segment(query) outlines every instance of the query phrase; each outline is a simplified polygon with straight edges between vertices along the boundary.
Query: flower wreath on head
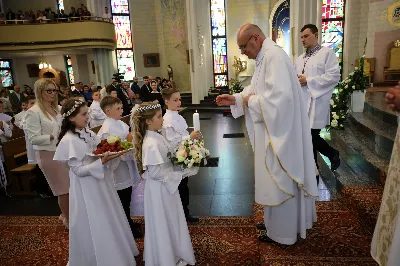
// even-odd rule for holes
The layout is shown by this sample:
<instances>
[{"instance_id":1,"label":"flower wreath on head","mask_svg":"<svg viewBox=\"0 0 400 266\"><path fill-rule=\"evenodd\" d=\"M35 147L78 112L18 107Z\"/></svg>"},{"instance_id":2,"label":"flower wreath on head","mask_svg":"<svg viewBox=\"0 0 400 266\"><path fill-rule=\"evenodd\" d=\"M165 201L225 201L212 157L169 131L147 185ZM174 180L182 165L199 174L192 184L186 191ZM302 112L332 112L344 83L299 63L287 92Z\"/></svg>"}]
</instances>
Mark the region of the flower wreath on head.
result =
<instances>
[{"instance_id":1,"label":"flower wreath on head","mask_svg":"<svg viewBox=\"0 0 400 266\"><path fill-rule=\"evenodd\" d=\"M68 117L80 106L85 102L83 102L79 100L77 100L76 102L75 100L75 104L72 108L62 115L64 119L65 118Z\"/></svg>"},{"instance_id":2,"label":"flower wreath on head","mask_svg":"<svg viewBox=\"0 0 400 266\"><path fill-rule=\"evenodd\" d=\"M132 108L132 114L136 113L137 112L142 112L150 110L158 109L162 107L161 106L160 104L153 104L151 105L135 108L136 107Z\"/></svg>"}]
</instances>

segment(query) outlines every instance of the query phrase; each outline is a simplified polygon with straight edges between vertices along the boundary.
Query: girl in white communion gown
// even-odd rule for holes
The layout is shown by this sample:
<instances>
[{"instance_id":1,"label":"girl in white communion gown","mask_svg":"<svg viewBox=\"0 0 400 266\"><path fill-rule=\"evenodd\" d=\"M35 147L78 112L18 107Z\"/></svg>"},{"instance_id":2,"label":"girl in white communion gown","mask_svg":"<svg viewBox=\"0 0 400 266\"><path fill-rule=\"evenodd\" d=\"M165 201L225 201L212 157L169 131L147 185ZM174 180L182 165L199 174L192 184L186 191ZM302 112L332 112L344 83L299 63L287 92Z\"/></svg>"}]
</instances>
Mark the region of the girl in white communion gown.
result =
<instances>
[{"instance_id":1,"label":"girl in white communion gown","mask_svg":"<svg viewBox=\"0 0 400 266\"><path fill-rule=\"evenodd\" d=\"M70 192L69 196L70 204L69 239L69 266L127 266L136 265L134 256L139 254L135 241L132 235L120 201L112 181L106 178L104 172L108 170L105 164L119 155L106 155L100 159L86 154L93 150L100 141L94 132L86 129L89 118L86 103L73 99L69 99L62 108L63 119L58 146L55 153L54 160L66 162L69 166Z\"/></svg>"},{"instance_id":2,"label":"girl in white communion gown","mask_svg":"<svg viewBox=\"0 0 400 266\"><path fill-rule=\"evenodd\" d=\"M183 209L178 190L178 187L182 179L182 170L174 171L173 166L168 156L169 148L167 140L160 134L156 132L161 130L163 121L161 106L158 104L142 103L133 113L135 149L138 166L139 171L145 181L144 198L145 233L144 250L144 258L146 266L158 266L195 265L195 257Z\"/></svg>"}]
</instances>

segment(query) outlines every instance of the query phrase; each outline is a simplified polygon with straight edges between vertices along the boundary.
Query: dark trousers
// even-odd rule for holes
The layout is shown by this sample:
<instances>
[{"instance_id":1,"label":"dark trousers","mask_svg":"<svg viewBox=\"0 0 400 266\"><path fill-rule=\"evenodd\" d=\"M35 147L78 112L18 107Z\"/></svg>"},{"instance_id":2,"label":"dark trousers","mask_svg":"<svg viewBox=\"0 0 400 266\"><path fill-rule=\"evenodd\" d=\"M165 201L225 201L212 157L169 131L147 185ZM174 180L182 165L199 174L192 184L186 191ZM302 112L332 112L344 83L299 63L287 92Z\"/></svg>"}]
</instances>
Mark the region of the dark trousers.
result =
<instances>
[{"instance_id":1,"label":"dark trousers","mask_svg":"<svg viewBox=\"0 0 400 266\"><path fill-rule=\"evenodd\" d=\"M119 190L117 192L122 205L124 211L129 223L132 233L134 232L134 225L133 221L130 216L130 207L132 190L132 186L129 187L125 189Z\"/></svg>"},{"instance_id":2,"label":"dark trousers","mask_svg":"<svg viewBox=\"0 0 400 266\"><path fill-rule=\"evenodd\" d=\"M334 157L335 155L336 150L329 145L320 135L320 133L321 129L311 129L311 131L313 147L314 158L318 169L319 169L317 158L318 152L319 152L330 159Z\"/></svg>"},{"instance_id":3,"label":"dark trousers","mask_svg":"<svg viewBox=\"0 0 400 266\"><path fill-rule=\"evenodd\" d=\"M185 215L186 216L188 216L190 213L188 208L189 204L189 192L188 181L188 177L185 177L181 182L178 187L179 192Z\"/></svg>"}]
</instances>

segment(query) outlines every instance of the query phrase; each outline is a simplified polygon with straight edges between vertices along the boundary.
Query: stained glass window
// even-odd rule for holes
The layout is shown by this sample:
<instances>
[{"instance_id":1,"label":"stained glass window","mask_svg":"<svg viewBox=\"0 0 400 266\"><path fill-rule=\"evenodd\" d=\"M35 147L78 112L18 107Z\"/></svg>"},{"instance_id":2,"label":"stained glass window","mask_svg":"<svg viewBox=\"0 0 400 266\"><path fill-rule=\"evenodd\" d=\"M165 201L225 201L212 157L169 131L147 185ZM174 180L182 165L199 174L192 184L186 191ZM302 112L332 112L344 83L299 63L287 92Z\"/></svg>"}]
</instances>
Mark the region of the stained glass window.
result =
<instances>
[{"instance_id":1,"label":"stained glass window","mask_svg":"<svg viewBox=\"0 0 400 266\"><path fill-rule=\"evenodd\" d=\"M64 57L67 68L68 80L71 87L72 88L74 88L75 81L74 78L74 73L72 65L72 60L70 56L69 55L65 55Z\"/></svg>"},{"instance_id":2,"label":"stained glass window","mask_svg":"<svg viewBox=\"0 0 400 266\"><path fill-rule=\"evenodd\" d=\"M343 21L326 21L322 22L322 46L328 47L334 50L339 60L340 65L342 63L343 43Z\"/></svg>"},{"instance_id":3,"label":"stained glass window","mask_svg":"<svg viewBox=\"0 0 400 266\"><path fill-rule=\"evenodd\" d=\"M323 0L322 11L322 40L321 45L330 48L334 50L338 59L340 68L342 71L343 59L343 48L344 28L345 6L345 0Z\"/></svg>"},{"instance_id":4,"label":"stained glass window","mask_svg":"<svg viewBox=\"0 0 400 266\"><path fill-rule=\"evenodd\" d=\"M113 20L115 27L116 36L117 42L117 47L120 48L132 48L132 38L130 20L129 16L113 16Z\"/></svg>"},{"instance_id":5,"label":"stained glass window","mask_svg":"<svg viewBox=\"0 0 400 266\"><path fill-rule=\"evenodd\" d=\"M118 14L129 14L129 4L128 0L111 0L111 13Z\"/></svg>"},{"instance_id":6,"label":"stained glass window","mask_svg":"<svg viewBox=\"0 0 400 266\"><path fill-rule=\"evenodd\" d=\"M0 61L0 68L10 68L10 62L8 61Z\"/></svg>"},{"instance_id":7,"label":"stained glass window","mask_svg":"<svg viewBox=\"0 0 400 266\"><path fill-rule=\"evenodd\" d=\"M274 14L272 22L272 30L271 28L272 36L272 40L278 44L279 46L283 48L286 53L290 56L290 51L291 51L290 47L291 43L290 38L291 38L290 29L290 1L286 0L281 3Z\"/></svg>"},{"instance_id":8,"label":"stained glass window","mask_svg":"<svg viewBox=\"0 0 400 266\"><path fill-rule=\"evenodd\" d=\"M131 25L129 9L129 0L111 0L111 11L113 18L113 22L115 26L116 37L117 43L116 56L117 60L118 72L124 74L124 81L132 80L136 75L135 71L135 67L133 47Z\"/></svg>"},{"instance_id":9,"label":"stained glass window","mask_svg":"<svg viewBox=\"0 0 400 266\"><path fill-rule=\"evenodd\" d=\"M214 87L228 87L228 73L227 50L226 27L225 0L211 0L211 10L210 8L211 16L211 21L212 43L213 64L214 76Z\"/></svg>"},{"instance_id":10,"label":"stained glass window","mask_svg":"<svg viewBox=\"0 0 400 266\"><path fill-rule=\"evenodd\" d=\"M212 32L212 36L225 36L226 34L226 27L225 22L226 24L225 15L225 4L224 0L211 0L211 20Z\"/></svg>"},{"instance_id":11,"label":"stained glass window","mask_svg":"<svg viewBox=\"0 0 400 266\"><path fill-rule=\"evenodd\" d=\"M133 51L131 50L117 50L117 59L119 72L123 74L124 76L124 80L133 80L133 79L135 75L135 66L133 58L134 58Z\"/></svg>"},{"instance_id":12,"label":"stained glass window","mask_svg":"<svg viewBox=\"0 0 400 266\"><path fill-rule=\"evenodd\" d=\"M64 5L64 0L57 0L57 4L58 10L65 10Z\"/></svg>"},{"instance_id":13,"label":"stained glass window","mask_svg":"<svg viewBox=\"0 0 400 266\"><path fill-rule=\"evenodd\" d=\"M322 13L322 19L330 19L343 18L344 16L344 0L323 0Z\"/></svg>"},{"instance_id":14,"label":"stained glass window","mask_svg":"<svg viewBox=\"0 0 400 266\"><path fill-rule=\"evenodd\" d=\"M3 87L6 88L11 88L14 86L13 75L11 67L11 62L8 60L0 60L0 77L2 84Z\"/></svg>"}]
</instances>

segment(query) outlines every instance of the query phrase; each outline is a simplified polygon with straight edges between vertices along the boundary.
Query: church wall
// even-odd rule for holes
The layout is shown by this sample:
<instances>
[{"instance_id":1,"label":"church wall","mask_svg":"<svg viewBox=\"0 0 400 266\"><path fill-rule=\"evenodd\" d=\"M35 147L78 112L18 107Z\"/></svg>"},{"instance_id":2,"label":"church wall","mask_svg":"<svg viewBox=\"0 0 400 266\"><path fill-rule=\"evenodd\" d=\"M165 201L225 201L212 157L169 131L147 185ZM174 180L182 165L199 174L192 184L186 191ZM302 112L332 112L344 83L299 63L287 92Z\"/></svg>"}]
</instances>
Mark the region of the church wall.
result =
<instances>
[{"instance_id":1,"label":"church wall","mask_svg":"<svg viewBox=\"0 0 400 266\"><path fill-rule=\"evenodd\" d=\"M277 0L268 1L262 0L226 0L227 31L228 67L228 77L230 79L235 77L235 72L233 67L234 61L234 56L240 57L241 61L247 61L247 71L239 76L252 76L255 68L255 61L248 59L246 55L241 55L241 52L238 48L236 40L237 38L237 34L241 26L247 23L253 23L258 25L262 29L266 36L269 36L269 23L270 13ZM246 85L249 83L250 79L248 79L242 84Z\"/></svg>"},{"instance_id":2,"label":"church wall","mask_svg":"<svg viewBox=\"0 0 400 266\"><path fill-rule=\"evenodd\" d=\"M38 78L29 77L27 68L27 64L38 64L39 61L39 57L22 57L18 58L12 58L12 67L14 76L14 80L15 84L23 85L26 84L32 87ZM66 72L66 69L64 59L62 55L56 55L52 56L45 56L45 60L49 62L56 71L62 71Z\"/></svg>"},{"instance_id":3,"label":"church wall","mask_svg":"<svg viewBox=\"0 0 400 266\"><path fill-rule=\"evenodd\" d=\"M384 0L379 2L375 1L371 1L368 16L369 19L368 24L368 42L366 54L366 57L375 57L376 62L375 69L374 82L383 82L383 70L386 65L386 56L388 44L392 41L400 39L400 28L392 25L388 22L387 18L382 20L378 18L387 10L387 8L395 2L392 0Z\"/></svg>"},{"instance_id":4,"label":"church wall","mask_svg":"<svg viewBox=\"0 0 400 266\"><path fill-rule=\"evenodd\" d=\"M130 0L131 23L135 60L136 76L142 77L147 75L156 76L161 76L161 67L144 68L143 54L152 53L159 53L159 40L158 42L159 35L157 29L157 22L155 18L160 15L155 10L155 2L148 0ZM163 61L164 57L160 55L160 61Z\"/></svg>"},{"instance_id":5,"label":"church wall","mask_svg":"<svg viewBox=\"0 0 400 266\"><path fill-rule=\"evenodd\" d=\"M158 40L160 56L160 67L159 75L167 78L168 76L166 68L170 64L173 70L174 80L179 90L186 92L190 91L190 66L187 62L188 36L187 30L186 7L186 0L154 0L156 13L157 15L155 18L157 24Z\"/></svg>"},{"instance_id":6,"label":"church wall","mask_svg":"<svg viewBox=\"0 0 400 266\"><path fill-rule=\"evenodd\" d=\"M89 80L90 82L94 82L96 84L94 85L98 85L96 83L96 74L93 73L92 65L92 61L94 61L94 57L93 54L89 53L91 54L87 54L87 58L88 72ZM95 69L95 73L97 70L98 69ZM88 85L90 84L89 82Z\"/></svg>"},{"instance_id":7,"label":"church wall","mask_svg":"<svg viewBox=\"0 0 400 266\"><path fill-rule=\"evenodd\" d=\"M386 64L386 52L388 44L392 41L400 39L400 28L391 25L386 18L381 18L384 13L394 2L391 0L370 0L369 2L361 0L354 0L350 1L347 1L345 24L344 62L344 77L353 70L355 61L359 55L361 56L363 52L366 37L368 41L366 48L366 57L371 58L375 58L376 62L375 67L374 82L377 83L383 82L383 69Z\"/></svg>"}]
</instances>

